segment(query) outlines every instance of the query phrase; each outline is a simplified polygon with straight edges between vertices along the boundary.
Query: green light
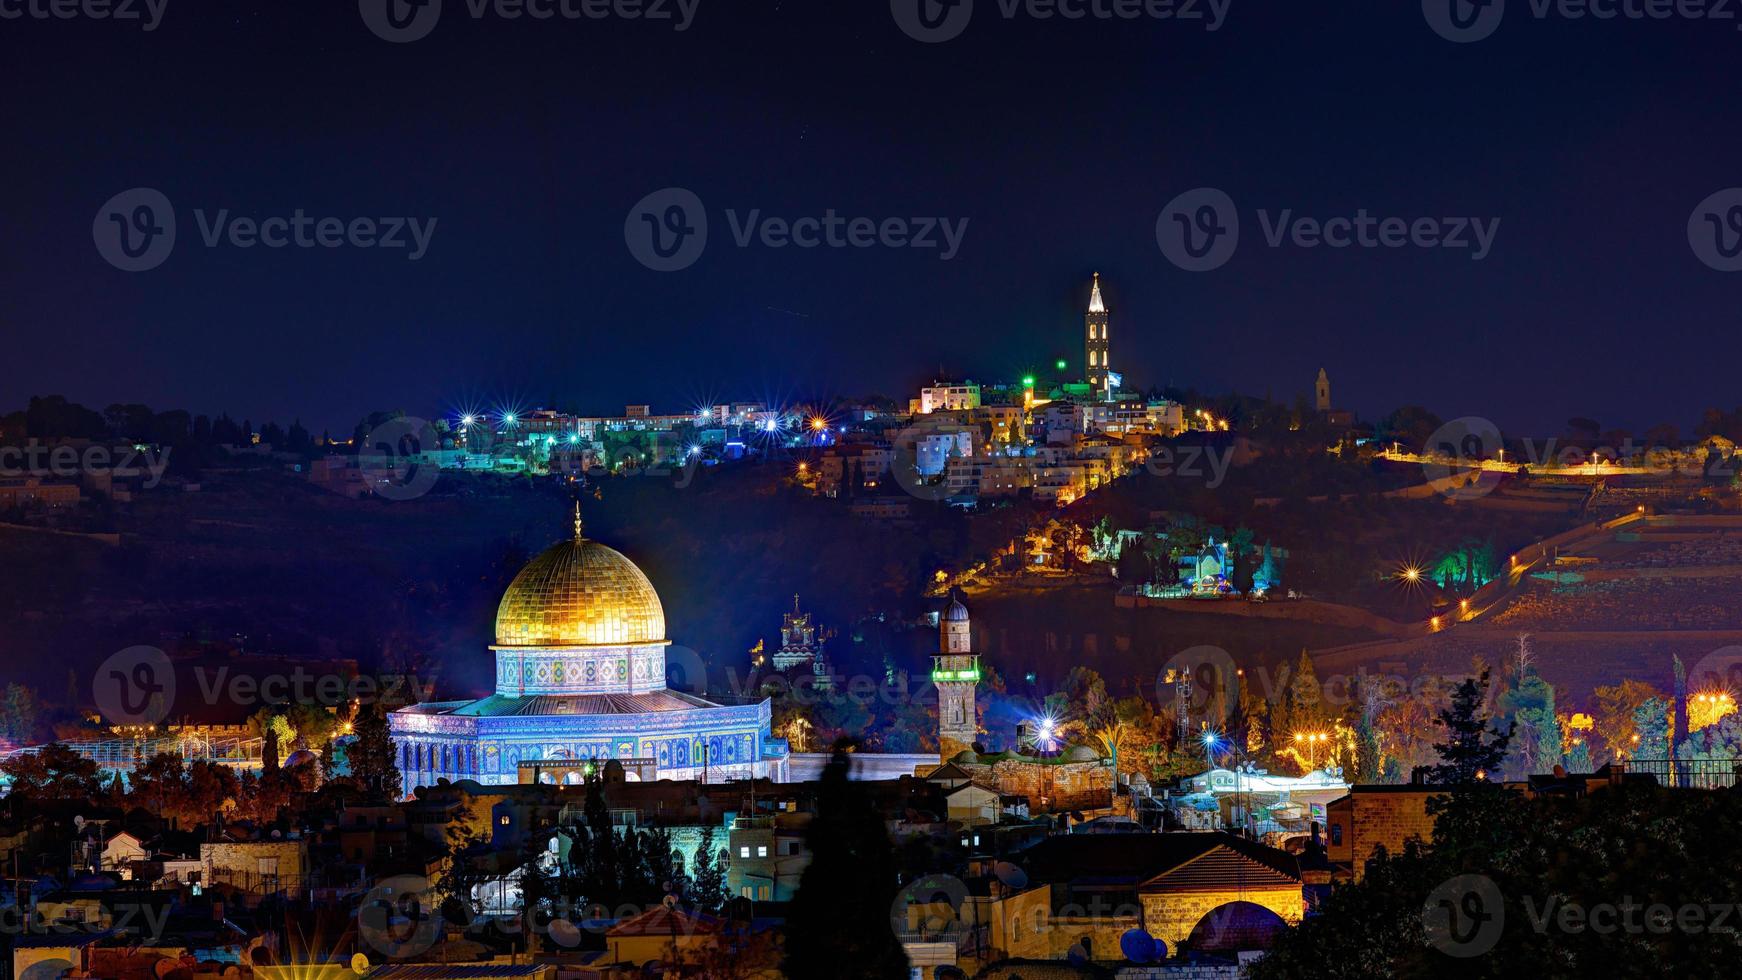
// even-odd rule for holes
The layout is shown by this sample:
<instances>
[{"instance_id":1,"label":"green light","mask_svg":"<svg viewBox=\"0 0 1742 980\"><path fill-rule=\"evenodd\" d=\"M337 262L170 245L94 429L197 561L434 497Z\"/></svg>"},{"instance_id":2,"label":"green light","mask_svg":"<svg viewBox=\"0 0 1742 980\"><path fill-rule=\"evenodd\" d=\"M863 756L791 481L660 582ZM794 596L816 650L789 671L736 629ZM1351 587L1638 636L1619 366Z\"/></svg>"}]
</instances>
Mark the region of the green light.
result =
<instances>
[{"instance_id":1,"label":"green light","mask_svg":"<svg viewBox=\"0 0 1742 980\"><path fill-rule=\"evenodd\" d=\"M1056 360L1056 368L1061 371L1065 370L1068 366L1067 360L1063 359Z\"/></svg>"},{"instance_id":2,"label":"green light","mask_svg":"<svg viewBox=\"0 0 1742 980\"><path fill-rule=\"evenodd\" d=\"M1022 380L1024 385L1027 387L1033 387L1035 384L1035 378L1032 376L1025 376Z\"/></svg>"}]
</instances>

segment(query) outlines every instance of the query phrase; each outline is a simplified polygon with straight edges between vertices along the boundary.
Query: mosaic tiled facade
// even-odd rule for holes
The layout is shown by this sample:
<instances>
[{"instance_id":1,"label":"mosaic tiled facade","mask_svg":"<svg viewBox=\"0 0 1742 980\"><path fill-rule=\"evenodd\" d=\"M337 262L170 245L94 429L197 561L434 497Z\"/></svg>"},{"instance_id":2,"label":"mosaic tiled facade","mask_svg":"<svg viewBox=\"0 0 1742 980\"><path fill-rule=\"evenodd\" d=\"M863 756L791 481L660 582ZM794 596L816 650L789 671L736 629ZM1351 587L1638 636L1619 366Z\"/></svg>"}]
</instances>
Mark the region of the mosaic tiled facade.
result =
<instances>
[{"instance_id":1,"label":"mosaic tiled facade","mask_svg":"<svg viewBox=\"0 0 1742 980\"><path fill-rule=\"evenodd\" d=\"M786 743L770 737L770 704L722 705L667 687L665 621L659 597L644 574L621 553L581 537L577 535L536 556L511 583L497 611L497 693L481 700L424 703L397 711L389 718L406 792L444 780L471 779L483 784L515 784L522 761L637 759L655 761L659 778L720 780L751 777L787 779Z\"/></svg>"}]
</instances>

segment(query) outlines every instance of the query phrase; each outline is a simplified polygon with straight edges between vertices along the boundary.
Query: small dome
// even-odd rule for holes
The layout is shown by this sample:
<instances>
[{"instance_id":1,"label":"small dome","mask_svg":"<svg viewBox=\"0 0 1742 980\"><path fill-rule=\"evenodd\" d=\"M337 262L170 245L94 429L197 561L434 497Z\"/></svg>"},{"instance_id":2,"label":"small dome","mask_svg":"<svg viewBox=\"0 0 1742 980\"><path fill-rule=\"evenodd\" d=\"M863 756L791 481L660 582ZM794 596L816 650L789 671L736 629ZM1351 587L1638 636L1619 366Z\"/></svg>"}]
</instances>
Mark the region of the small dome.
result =
<instances>
[{"instance_id":1,"label":"small dome","mask_svg":"<svg viewBox=\"0 0 1742 980\"><path fill-rule=\"evenodd\" d=\"M558 543L533 559L519 572L501 599L496 620L496 645L500 647L541 647L606 646L664 642L666 626L660 598L645 574L624 555L600 543L579 537Z\"/></svg>"},{"instance_id":2,"label":"small dome","mask_svg":"<svg viewBox=\"0 0 1742 980\"><path fill-rule=\"evenodd\" d=\"M969 612L959 598L952 598L951 602L940 618L947 622L967 622L969 618Z\"/></svg>"},{"instance_id":3,"label":"small dome","mask_svg":"<svg viewBox=\"0 0 1742 980\"><path fill-rule=\"evenodd\" d=\"M1075 746L1068 750L1065 757L1069 762L1092 762L1099 761L1100 757L1094 749L1088 746Z\"/></svg>"},{"instance_id":4,"label":"small dome","mask_svg":"<svg viewBox=\"0 0 1742 980\"><path fill-rule=\"evenodd\" d=\"M963 750L950 760L952 763L963 764L978 764L980 760L980 756L971 750Z\"/></svg>"},{"instance_id":5,"label":"small dome","mask_svg":"<svg viewBox=\"0 0 1742 980\"><path fill-rule=\"evenodd\" d=\"M291 753L283 762L281 768L288 769L319 760L318 754L308 749L300 749Z\"/></svg>"}]
</instances>

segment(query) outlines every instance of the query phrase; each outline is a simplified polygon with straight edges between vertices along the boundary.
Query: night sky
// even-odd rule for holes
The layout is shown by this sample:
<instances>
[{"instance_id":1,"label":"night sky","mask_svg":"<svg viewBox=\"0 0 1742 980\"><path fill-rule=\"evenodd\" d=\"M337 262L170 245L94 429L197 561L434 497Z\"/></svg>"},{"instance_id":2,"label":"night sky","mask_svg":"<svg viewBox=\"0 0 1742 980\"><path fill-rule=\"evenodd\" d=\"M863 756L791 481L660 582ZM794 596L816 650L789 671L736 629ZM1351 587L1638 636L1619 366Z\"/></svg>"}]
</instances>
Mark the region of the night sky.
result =
<instances>
[{"instance_id":1,"label":"night sky","mask_svg":"<svg viewBox=\"0 0 1742 980\"><path fill-rule=\"evenodd\" d=\"M370 33L353 0L170 0L159 28L85 20L1 20L0 305L7 410L32 394L62 393L91 405L128 401L343 430L372 408L429 413L515 403L612 414L631 401L680 412L708 400L897 394L936 373L1009 378L1067 356L1079 374L1081 314L1093 270L1105 281L1116 363L1130 383L1295 397L1327 366L1340 404L1372 418L1403 403L1492 418L1508 433L1558 433L1569 415L1637 429L1668 420L1688 431L1707 405L1736 405L1742 274L1713 271L1689 247L1688 217L1707 195L1742 184L1742 36L1737 22L1539 19L1519 0L1490 39L1457 45L1433 33L1415 0L1318 3L1235 0L1218 32L1197 21L1004 19L995 0L981 0L965 33L944 44L920 44L903 33L883 0L703 0L688 31L641 21L475 19L455 0L426 39L393 45ZM409 262L406 250L204 247L194 212L438 219L426 256ZM1257 210L1307 215L1501 218L1493 251L1268 248ZM736 247L725 211L969 220L960 250ZM1157 214L1177 194L1203 185L1225 191L1240 207L1242 243L1228 265L1207 274L1176 269L1156 246ZM690 269L659 274L638 263L625 244L625 218L643 196L670 185L692 190L709 209L709 247ZM137 186L160 189L176 207L178 243L160 268L131 274L107 265L93 243L93 220L110 196Z\"/></svg>"}]
</instances>

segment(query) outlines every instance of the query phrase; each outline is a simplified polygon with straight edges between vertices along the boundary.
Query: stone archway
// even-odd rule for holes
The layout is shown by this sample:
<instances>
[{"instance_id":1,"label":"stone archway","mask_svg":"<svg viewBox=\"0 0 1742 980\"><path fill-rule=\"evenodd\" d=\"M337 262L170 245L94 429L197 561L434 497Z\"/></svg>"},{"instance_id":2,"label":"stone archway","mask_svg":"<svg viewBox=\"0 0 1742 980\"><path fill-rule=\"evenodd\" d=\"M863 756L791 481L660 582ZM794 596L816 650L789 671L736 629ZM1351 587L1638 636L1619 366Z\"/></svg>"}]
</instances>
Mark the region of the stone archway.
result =
<instances>
[{"instance_id":1,"label":"stone archway","mask_svg":"<svg viewBox=\"0 0 1742 980\"><path fill-rule=\"evenodd\" d=\"M1205 913L1193 927L1185 942L1186 948L1196 952L1215 953L1235 953L1252 950L1268 950L1288 928L1288 922L1272 908L1249 901L1237 900L1218 905Z\"/></svg>"}]
</instances>

